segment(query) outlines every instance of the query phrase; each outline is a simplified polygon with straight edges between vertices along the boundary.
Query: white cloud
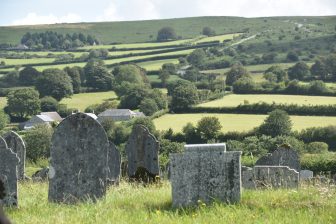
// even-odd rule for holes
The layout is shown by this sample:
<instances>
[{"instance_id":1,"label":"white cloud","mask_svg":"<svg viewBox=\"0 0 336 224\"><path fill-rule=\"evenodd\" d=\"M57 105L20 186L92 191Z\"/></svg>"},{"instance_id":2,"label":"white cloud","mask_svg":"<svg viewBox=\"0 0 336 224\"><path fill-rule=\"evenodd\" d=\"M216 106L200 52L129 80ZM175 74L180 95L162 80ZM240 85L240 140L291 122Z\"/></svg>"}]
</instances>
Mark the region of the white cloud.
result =
<instances>
[{"instance_id":1,"label":"white cloud","mask_svg":"<svg viewBox=\"0 0 336 224\"><path fill-rule=\"evenodd\" d=\"M16 20L12 22L12 25L26 25L45 24L65 23L70 23L79 22L81 21L81 17L79 15L72 13L68 13L68 14L64 16L58 17L52 14L46 15L38 15L35 13L28 13L24 18Z\"/></svg>"}]
</instances>

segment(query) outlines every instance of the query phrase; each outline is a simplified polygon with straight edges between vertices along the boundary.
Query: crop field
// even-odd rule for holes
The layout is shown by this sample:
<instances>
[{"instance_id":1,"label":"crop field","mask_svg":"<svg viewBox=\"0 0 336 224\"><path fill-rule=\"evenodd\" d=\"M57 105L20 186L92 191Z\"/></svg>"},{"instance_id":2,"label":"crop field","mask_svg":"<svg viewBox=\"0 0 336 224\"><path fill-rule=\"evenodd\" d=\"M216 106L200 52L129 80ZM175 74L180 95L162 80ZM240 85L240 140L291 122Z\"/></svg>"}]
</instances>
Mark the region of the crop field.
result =
<instances>
[{"instance_id":1,"label":"crop field","mask_svg":"<svg viewBox=\"0 0 336 224\"><path fill-rule=\"evenodd\" d=\"M177 64L179 63L178 59L164 59L166 60L161 60L151 61L138 63L136 64L143 68L147 70L148 71L156 71L162 68L162 65L166 63L170 63Z\"/></svg>"},{"instance_id":2,"label":"crop field","mask_svg":"<svg viewBox=\"0 0 336 224\"><path fill-rule=\"evenodd\" d=\"M118 98L117 97L114 91L108 91L106 92L101 92L85 93L75 94L70 98L66 98L62 99L61 104L66 104L68 108L73 108L78 109L83 112L89 105L102 103L103 102Z\"/></svg>"},{"instance_id":3,"label":"crop field","mask_svg":"<svg viewBox=\"0 0 336 224\"><path fill-rule=\"evenodd\" d=\"M263 102L268 103L287 104L310 105L323 105L336 104L336 97L318 96L312 96L290 95L280 95L258 94L229 94L220 99L215 100L198 105L200 107L232 107L237 106L240 104L244 104L248 102L250 104Z\"/></svg>"},{"instance_id":4,"label":"crop field","mask_svg":"<svg viewBox=\"0 0 336 224\"><path fill-rule=\"evenodd\" d=\"M195 124L203 117L212 116L217 117L221 123L223 132L236 131L248 131L254 128L259 126L263 122L267 115L258 115L236 114L209 114L204 113L200 114L167 114L154 120L155 125L158 130L167 130L171 128L176 132L181 131L184 126L189 122ZM292 121L294 130L300 130L311 127L320 127L332 125L336 125L336 117L312 116L290 116Z\"/></svg>"},{"instance_id":5,"label":"crop field","mask_svg":"<svg viewBox=\"0 0 336 224\"><path fill-rule=\"evenodd\" d=\"M334 223L336 219L335 209L336 205L336 196L335 189L331 187L304 187L297 190L267 190L261 191L243 190L240 203L230 205L218 202L208 205L201 202L198 206L182 209L172 208L171 185L166 180L159 185L145 186L128 183L122 181L118 187L110 187L105 198L99 199L96 203L90 202L84 202L74 205L57 204L48 202L48 182L37 183L25 182L19 184L20 195L19 200L19 209L14 209L7 208L5 211L14 223L36 224L57 223L87 224L96 223L146 223L150 224L165 223L216 223L220 220L225 220L225 223L231 223L244 224L247 220L251 223L266 223L271 224L286 223L312 224L319 223Z\"/></svg>"}]
</instances>

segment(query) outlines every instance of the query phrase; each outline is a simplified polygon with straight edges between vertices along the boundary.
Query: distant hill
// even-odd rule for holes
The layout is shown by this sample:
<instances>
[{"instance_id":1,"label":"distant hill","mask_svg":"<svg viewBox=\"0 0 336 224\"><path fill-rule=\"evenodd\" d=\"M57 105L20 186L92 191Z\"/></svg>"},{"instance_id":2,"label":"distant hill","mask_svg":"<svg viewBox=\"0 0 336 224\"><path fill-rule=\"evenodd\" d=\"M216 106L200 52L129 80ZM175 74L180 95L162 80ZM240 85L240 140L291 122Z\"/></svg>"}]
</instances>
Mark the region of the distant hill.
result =
<instances>
[{"instance_id":1,"label":"distant hill","mask_svg":"<svg viewBox=\"0 0 336 224\"><path fill-rule=\"evenodd\" d=\"M104 44L117 43L125 43L146 42L155 41L159 29L165 26L172 26L176 31L178 36L183 39L198 36L201 32L203 27L207 26L211 27L219 34L233 33L250 31L251 32L257 32L267 30L287 28L298 24L307 23L313 26L318 26L323 30L329 31L334 30L336 22L336 16L329 16L325 17L278 17L256 18L228 17L200 17L141 21L113 22L81 23L65 24L43 25L22 26L0 27L0 43L5 43L18 44L22 36L27 32L42 32L50 30L65 34L66 33L82 32L84 34L92 34Z\"/></svg>"}]
</instances>

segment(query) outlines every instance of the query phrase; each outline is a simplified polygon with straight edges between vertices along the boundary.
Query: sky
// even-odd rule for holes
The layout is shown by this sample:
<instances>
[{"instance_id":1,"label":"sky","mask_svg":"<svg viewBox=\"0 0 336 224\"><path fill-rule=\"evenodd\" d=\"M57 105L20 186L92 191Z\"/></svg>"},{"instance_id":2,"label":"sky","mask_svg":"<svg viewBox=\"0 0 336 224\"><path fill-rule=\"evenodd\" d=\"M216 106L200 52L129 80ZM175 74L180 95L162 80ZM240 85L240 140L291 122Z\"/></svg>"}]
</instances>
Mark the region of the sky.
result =
<instances>
[{"instance_id":1,"label":"sky","mask_svg":"<svg viewBox=\"0 0 336 224\"><path fill-rule=\"evenodd\" d=\"M85 22L114 21L144 20L201 16L230 16L253 17L278 16L308 16L331 15L336 15L336 0L0 0L0 26L23 25L64 23Z\"/></svg>"}]
</instances>

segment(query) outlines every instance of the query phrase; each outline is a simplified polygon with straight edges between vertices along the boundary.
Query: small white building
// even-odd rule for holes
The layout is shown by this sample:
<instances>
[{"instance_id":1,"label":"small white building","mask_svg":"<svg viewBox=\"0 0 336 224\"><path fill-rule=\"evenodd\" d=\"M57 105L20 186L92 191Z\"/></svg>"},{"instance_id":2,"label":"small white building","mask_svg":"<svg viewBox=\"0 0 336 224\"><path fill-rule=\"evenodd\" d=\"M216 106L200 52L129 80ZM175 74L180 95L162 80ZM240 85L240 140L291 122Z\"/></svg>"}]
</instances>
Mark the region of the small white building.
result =
<instances>
[{"instance_id":1,"label":"small white building","mask_svg":"<svg viewBox=\"0 0 336 224\"><path fill-rule=\"evenodd\" d=\"M42 124L49 124L54 121L53 119L46 115L34 115L32 118L23 124L23 129L26 130L30 129L37 125Z\"/></svg>"},{"instance_id":2,"label":"small white building","mask_svg":"<svg viewBox=\"0 0 336 224\"><path fill-rule=\"evenodd\" d=\"M114 121L125 121L130 120L135 117L145 117L145 115L141 112L133 112L132 110L126 109L109 109L99 114L98 115L98 121L100 122L110 119Z\"/></svg>"}]
</instances>

